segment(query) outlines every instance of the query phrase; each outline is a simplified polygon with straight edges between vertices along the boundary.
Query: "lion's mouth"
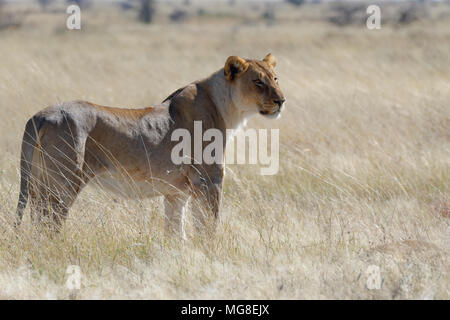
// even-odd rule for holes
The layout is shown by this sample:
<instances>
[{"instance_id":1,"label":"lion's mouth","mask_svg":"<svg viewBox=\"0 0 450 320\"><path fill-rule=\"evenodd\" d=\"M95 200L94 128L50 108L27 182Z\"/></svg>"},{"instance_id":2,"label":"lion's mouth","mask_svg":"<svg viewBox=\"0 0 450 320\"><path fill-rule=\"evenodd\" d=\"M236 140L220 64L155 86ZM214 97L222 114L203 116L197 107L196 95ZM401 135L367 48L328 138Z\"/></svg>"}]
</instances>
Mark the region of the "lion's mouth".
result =
<instances>
[{"instance_id":1,"label":"lion's mouth","mask_svg":"<svg viewBox=\"0 0 450 320\"><path fill-rule=\"evenodd\" d=\"M262 115L270 116L273 115L278 114L281 110L281 108L279 107L274 110L261 110L258 112Z\"/></svg>"}]
</instances>

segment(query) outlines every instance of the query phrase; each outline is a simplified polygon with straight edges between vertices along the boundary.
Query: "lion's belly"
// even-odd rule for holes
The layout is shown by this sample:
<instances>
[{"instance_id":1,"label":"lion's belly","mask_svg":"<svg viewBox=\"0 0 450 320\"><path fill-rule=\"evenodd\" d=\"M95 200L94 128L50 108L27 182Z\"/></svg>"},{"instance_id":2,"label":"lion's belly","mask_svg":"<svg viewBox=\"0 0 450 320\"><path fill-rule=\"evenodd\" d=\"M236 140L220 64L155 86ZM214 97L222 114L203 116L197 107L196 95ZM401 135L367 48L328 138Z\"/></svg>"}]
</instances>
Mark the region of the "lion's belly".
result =
<instances>
[{"instance_id":1,"label":"lion's belly","mask_svg":"<svg viewBox=\"0 0 450 320\"><path fill-rule=\"evenodd\" d=\"M94 179L94 183L100 188L122 197L132 199L139 199L160 196L166 194L174 194L182 188L180 183L181 179L174 179L174 177L169 175L164 179L160 178L144 178L140 176L133 177L128 174L114 173L105 173L99 175Z\"/></svg>"}]
</instances>

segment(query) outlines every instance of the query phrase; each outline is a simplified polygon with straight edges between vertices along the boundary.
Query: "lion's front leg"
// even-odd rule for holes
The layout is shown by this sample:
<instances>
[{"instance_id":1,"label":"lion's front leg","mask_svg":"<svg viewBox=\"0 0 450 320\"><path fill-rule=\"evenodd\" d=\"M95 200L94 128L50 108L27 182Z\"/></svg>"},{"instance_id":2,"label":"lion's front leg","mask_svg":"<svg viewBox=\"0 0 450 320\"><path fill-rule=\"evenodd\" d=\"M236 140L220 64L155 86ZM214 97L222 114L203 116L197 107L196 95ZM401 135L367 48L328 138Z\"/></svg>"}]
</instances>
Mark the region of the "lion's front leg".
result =
<instances>
[{"instance_id":1,"label":"lion's front leg","mask_svg":"<svg viewBox=\"0 0 450 320\"><path fill-rule=\"evenodd\" d=\"M219 219L219 210L222 196L223 168L221 167L213 167L202 174L197 174L191 178L191 185L192 189L194 225L197 233L212 236L215 234Z\"/></svg>"},{"instance_id":2,"label":"lion's front leg","mask_svg":"<svg viewBox=\"0 0 450 320\"><path fill-rule=\"evenodd\" d=\"M195 190L193 200L193 209L194 225L196 230L198 234L205 234L210 236L214 235L216 231L219 218L219 210L221 199L221 195L222 183L218 184L209 184Z\"/></svg>"},{"instance_id":3,"label":"lion's front leg","mask_svg":"<svg viewBox=\"0 0 450 320\"><path fill-rule=\"evenodd\" d=\"M182 194L178 194L176 195L165 195L164 206L165 204L165 233L167 236L171 235L175 235L184 239L186 238L185 227L185 207L187 203L189 196Z\"/></svg>"}]
</instances>

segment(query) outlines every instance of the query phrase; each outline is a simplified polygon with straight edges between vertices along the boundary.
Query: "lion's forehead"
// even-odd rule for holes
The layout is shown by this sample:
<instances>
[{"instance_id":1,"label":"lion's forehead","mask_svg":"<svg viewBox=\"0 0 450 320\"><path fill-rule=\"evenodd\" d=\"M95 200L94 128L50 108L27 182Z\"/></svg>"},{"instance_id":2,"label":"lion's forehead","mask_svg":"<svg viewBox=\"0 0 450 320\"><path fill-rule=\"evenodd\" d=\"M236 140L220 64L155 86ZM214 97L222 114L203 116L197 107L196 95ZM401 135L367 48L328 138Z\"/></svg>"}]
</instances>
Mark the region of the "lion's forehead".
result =
<instances>
[{"instance_id":1,"label":"lion's forehead","mask_svg":"<svg viewBox=\"0 0 450 320\"><path fill-rule=\"evenodd\" d=\"M270 79L274 79L276 76L274 71L273 70L266 62L262 61L250 60L252 61L249 61L251 68L254 72L265 75L266 76Z\"/></svg>"}]
</instances>

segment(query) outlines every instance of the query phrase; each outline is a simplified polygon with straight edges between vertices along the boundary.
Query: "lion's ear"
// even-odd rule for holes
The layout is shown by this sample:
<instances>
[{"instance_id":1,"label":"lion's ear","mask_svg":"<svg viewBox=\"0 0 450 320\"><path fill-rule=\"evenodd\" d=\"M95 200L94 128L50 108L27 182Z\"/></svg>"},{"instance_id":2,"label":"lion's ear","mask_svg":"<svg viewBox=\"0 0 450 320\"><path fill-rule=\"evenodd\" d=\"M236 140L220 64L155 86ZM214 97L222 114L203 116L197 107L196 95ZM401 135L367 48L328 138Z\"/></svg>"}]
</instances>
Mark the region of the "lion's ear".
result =
<instances>
[{"instance_id":1,"label":"lion's ear","mask_svg":"<svg viewBox=\"0 0 450 320\"><path fill-rule=\"evenodd\" d=\"M247 70L248 66L248 62L247 62L243 59L237 56L230 56L227 60L225 64L224 71L227 80L231 81L237 78L238 77Z\"/></svg>"},{"instance_id":2,"label":"lion's ear","mask_svg":"<svg viewBox=\"0 0 450 320\"><path fill-rule=\"evenodd\" d=\"M262 60L264 61L274 68L275 68L277 63L275 57L270 53L268 54L267 54L265 58Z\"/></svg>"}]
</instances>

